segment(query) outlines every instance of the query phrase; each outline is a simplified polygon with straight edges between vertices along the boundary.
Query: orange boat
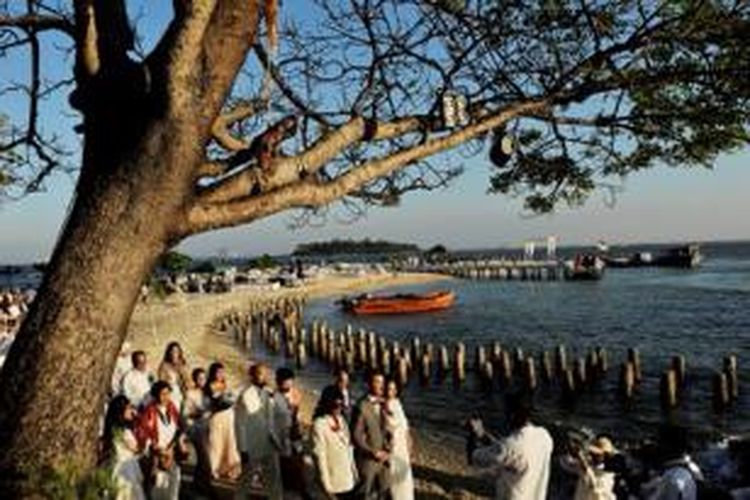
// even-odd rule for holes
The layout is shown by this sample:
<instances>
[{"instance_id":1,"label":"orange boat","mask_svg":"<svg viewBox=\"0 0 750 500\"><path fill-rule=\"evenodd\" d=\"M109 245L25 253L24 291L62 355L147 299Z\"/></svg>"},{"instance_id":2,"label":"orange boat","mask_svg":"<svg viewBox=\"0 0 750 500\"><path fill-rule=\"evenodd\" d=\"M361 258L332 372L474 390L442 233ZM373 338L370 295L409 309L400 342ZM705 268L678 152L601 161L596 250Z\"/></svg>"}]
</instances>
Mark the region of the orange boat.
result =
<instances>
[{"instance_id":1,"label":"orange boat","mask_svg":"<svg viewBox=\"0 0 750 500\"><path fill-rule=\"evenodd\" d=\"M390 296L373 296L365 295L354 298L343 299L341 303L344 309L355 314L402 314L428 312L446 309L452 306L455 301L455 294L451 291L439 291L425 294L402 294Z\"/></svg>"}]
</instances>

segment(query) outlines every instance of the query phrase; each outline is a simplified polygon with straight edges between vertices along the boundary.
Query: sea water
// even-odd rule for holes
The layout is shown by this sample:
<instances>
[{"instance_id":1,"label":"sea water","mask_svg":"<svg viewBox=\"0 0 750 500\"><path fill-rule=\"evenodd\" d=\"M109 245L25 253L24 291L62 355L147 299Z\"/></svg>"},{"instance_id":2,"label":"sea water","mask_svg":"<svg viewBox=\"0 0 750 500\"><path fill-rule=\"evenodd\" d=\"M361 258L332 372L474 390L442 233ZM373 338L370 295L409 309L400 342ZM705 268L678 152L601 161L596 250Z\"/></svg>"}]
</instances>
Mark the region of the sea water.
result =
<instances>
[{"instance_id":1,"label":"sea water","mask_svg":"<svg viewBox=\"0 0 750 500\"><path fill-rule=\"evenodd\" d=\"M382 290L386 293L413 292L450 288L458 294L454 308L442 312L404 316L352 316L341 312L332 299L313 301L306 311L306 321L318 318L339 330L349 323L357 330L375 331L388 339L406 342L415 335L424 343L452 345L460 340L467 346L467 367L472 365L475 345L497 341L507 348L519 348L538 359L538 353L564 343L570 361L598 346L608 349L610 369L603 381L570 404L562 404L559 387L541 387L534 396L538 419L548 423L610 432L623 439L638 439L652 434L659 423L671 418L689 426L695 435L712 436L750 432L750 244L744 243L705 244L702 249L706 257L702 266L694 270L656 268L608 269L603 280L596 282L486 281L459 280ZM502 420L503 392L499 388L489 391L480 388L470 373L464 386L455 388L449 378L443 383L434 381L427 389L412 381L403 394L406 407L418 424L450 433L471 413L480 413L487 419ZM734 353L739 359L740 398L732 408L718 415L712 408L712 372L722 367L722 357ZM673 355L683 354L687 361L688 382L678 409L665 413L659 403L659 379ZM629 347L640 349L644 377L631 404L623 405L617 393L619 369ZM321 366L313 379L325 377Z\"/></svg>"}]
</instances>

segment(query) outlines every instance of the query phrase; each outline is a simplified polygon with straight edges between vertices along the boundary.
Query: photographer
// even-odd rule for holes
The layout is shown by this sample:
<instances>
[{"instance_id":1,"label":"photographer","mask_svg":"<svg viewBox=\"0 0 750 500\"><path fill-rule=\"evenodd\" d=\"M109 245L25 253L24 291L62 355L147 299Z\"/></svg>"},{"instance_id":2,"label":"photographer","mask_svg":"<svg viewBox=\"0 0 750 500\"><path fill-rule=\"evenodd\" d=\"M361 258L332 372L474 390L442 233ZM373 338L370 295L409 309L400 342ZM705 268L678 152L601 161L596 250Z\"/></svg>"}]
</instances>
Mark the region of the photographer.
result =
<instances>
[{"instance_id":1,"label":"photographer","mask_svg":"<svg viewBox=\"0 0 750 500\"><path fill-rule=\"evenodd\" d=\"M553 446L553 441L547 430L530 422L531 405L526 397L513 393L505 398L505 411L511 433L500 441L486 432L481 419L475 418L469 421L471 433L469 447L474 442L489 443L488 445L474 450L469 449L471 464L490 471L496 478L496 491L495 498L510 500L546 500L550 468L550 463Z\"/></svg>"}]
</instances>

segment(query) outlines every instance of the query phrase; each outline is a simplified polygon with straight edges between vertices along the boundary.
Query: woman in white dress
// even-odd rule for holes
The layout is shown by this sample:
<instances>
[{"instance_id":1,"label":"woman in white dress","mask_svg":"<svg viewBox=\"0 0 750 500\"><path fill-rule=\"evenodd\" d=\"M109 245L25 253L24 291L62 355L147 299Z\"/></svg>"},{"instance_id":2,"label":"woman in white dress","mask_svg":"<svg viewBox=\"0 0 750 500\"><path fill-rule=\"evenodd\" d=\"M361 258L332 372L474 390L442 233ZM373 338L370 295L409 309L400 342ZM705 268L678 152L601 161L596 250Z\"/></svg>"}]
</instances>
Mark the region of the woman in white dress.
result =
<instances>
[{"instance_id":1,"label":"woman in white dress","mask_svg":"<svg viewBox=\"0 0 750 500\"><path fill-rule=\"evenodd\" d=\"M215 479L223 478L236 479L240 476L242 468L241 458L238 449L234 422L235 414L233 406L234 398L227 385L225 367L220 363L216 362L209 366L208 380L204 388L207 409L210 413L205 434L205 448L211 475Z\"/></svg>"},{"instance_id":2,"label":"woman in white dress","mask_svg":"<svg viewBox=\"0 0 750 500\"><path fill-rule=\"evenodd\" d=\"M384 409L386 428L390 436L391 446L390 464L391 482L390 492L392 500L414 500L414 486L412 473L410 452L411 446L411 439L408 421L398 396L398 387L395 381L389 379L386 390L386 403Z\"/></svg>"},{"instance_id":3,"label":"woman in white dress","mask_svg":"<svg viewBox=\"0 0 750 500\"><path fill-rule=\"evenodd\" d=\"M188 376L187 372L188 368L182 349L179 343L173 341L168 344L164 354L163 359L158 368L157 375L159 380L162 380L170 384L172 391L172 401L179 411L181 410L185 393L188 388Z\"/></svg>"},{"instance_id":4,"label":"woman in white dress","mask_svg":"<svg viewBox=\"0 0 750 500\"><path fill-rule=\"evenodd\" d=\"M135 419L135 410L127 398L121 395L116 397L110 402L105 419L105 425L103 439L103 462L111 466L118 489L115 500L146 500L143 486L144 480L139 463L141 452L133 430Z\"/></svg>"}]
</instances>

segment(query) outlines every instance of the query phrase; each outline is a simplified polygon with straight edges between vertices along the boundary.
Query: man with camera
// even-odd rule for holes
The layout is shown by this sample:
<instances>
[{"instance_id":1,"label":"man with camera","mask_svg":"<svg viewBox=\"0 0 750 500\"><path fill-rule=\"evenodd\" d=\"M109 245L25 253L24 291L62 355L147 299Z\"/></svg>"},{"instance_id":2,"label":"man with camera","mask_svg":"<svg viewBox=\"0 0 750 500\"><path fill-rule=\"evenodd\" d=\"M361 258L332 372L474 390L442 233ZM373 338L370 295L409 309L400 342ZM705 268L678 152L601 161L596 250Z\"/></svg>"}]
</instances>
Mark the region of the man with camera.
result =
<instances>
[{"instance_id":1,"label":"man with camera","mask_svg":"<svg viewBox=\"0 0 750 500\"><path fill-rule=\"evenodd\" d=\"M496 478L496 498L507 500L546 500L553 441L547 430L530 422L531 403L525 396L518 394L511 394L506 397L505 408L510 434L503 439L497 439L486 432L481 419L473 418L469 422L471 432L470 451L471 464L489 470ZM485 445L476 449L473 444L478 442Z\"/></svg>"}]
</instances>

